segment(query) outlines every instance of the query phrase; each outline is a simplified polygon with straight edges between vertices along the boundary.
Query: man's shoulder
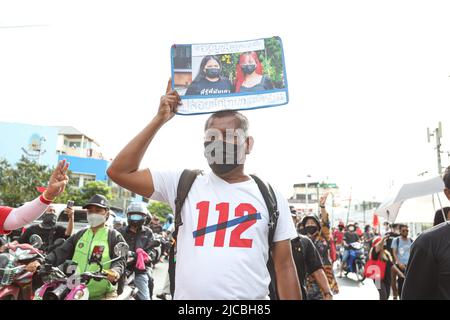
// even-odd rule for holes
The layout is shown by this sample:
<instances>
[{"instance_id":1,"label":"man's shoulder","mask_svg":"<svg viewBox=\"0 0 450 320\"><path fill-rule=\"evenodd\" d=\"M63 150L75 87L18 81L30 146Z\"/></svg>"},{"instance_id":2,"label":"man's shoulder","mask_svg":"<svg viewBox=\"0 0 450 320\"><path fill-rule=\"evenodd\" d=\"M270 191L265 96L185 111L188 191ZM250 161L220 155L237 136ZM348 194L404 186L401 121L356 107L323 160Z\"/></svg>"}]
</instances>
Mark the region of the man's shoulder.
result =
<instances>
[{"instance_id":1,"label":"man's shoulder","mask_svg":"<svg viewBox=\"0 0 450 320\"><path fill-rule=\"evenodd\" d=\"M450 224L449 222L445 222L433 227L432 228L427 230L420 234L420 235L414 242L415 245L423 245L428 244L431 242L444 238L449 238L450 230Z\"/></svg>"}]
</instances>

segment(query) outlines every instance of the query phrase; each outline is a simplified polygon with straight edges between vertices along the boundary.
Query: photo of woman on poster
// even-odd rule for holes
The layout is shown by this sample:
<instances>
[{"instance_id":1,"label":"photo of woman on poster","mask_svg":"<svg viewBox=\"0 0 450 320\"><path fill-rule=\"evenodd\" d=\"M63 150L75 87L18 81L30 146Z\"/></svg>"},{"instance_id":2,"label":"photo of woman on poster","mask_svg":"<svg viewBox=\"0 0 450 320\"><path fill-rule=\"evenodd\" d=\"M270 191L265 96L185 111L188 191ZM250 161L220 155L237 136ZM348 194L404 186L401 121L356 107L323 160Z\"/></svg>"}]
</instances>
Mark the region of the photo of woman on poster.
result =
<instances>
[{"instance_id":1,"label":"photo of woman on poster","mask_svg":"<svg viewBox=\"0 0 450 320\"><path fill-rule=\"evenodd\" d=\"M209 95L228 94L233 92L233 87L231 81L227 78L221 75L222 67L220 60L215 56L208 55L203 58L200 64L199 71L193 82L189 86L186 91L185 95L202 95L206 96Z\"/></svg>"},{"instance_id":2,"label":"photo of woman on poster","mask_svg":"<svg viewBox=\"0 0 450 320\"><path fill-rule=\"evenodd\" d=\"M238 63L236 67L236 84L235 91L236 93L253 92L269 90L274 89L274 86L269 76L263 74L263 67L260 61L256 52L248 52L240 55Z\"/></svg>"}]
</instances>

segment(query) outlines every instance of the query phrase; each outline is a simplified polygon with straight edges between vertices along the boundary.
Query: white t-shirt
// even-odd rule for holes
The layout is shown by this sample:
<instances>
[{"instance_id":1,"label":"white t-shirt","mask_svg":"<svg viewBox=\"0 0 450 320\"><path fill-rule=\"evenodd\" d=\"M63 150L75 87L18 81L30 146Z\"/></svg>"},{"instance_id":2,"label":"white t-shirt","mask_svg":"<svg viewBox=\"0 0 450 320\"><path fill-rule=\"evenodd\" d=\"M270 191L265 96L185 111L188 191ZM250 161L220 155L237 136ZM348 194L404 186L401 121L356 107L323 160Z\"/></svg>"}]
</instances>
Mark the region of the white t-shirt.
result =
<instances>
[{"instance_id":1,"label":"white t-shirt","mask_svg":"<svg viewBox=\"0 0 450 320\"><path fill-rule=\"evenodd\" d=\"M197 300L216 299L231 300L254 299L268 299L270 276L266 266L268 258L268 232L269 214L262 195L254 179L243 182L230 184L211 172L197 177L187 197L181 213L183 224L179 229L177 241L176 286L174 300ZM151 171L155 191L151 198L168 203L174 211L177 187L182 171ZM280 214L274 236L274 242L293 239L297 236L287 201L279 192L275 191ZM228 221L227 228L217 231L214 227L219 223ZM251 215L252 219L242 222L246 215ZM207 232L203 235L195 233L199 229Z\"/></svg>"}]
</instances>

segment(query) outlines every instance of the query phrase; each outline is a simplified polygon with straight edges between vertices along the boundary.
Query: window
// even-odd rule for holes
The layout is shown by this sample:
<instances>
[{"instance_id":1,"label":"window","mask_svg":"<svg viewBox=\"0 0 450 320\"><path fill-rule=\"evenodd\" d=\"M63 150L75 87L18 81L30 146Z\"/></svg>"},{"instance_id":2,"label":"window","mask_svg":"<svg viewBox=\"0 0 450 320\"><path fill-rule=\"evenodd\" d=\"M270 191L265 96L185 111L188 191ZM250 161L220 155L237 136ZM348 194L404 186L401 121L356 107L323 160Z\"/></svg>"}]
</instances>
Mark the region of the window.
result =
<instances>
[{"instance_id":1,"label":"window","mask_svg":"<svg viewBox=\"0 0 450 320\"><path fill-rule=\"evenodd\" d=\"M174 48L174 69L189 69L189 71L192 67L191 62L191 46L178 46Z\"/></svg>"}]
</instances>

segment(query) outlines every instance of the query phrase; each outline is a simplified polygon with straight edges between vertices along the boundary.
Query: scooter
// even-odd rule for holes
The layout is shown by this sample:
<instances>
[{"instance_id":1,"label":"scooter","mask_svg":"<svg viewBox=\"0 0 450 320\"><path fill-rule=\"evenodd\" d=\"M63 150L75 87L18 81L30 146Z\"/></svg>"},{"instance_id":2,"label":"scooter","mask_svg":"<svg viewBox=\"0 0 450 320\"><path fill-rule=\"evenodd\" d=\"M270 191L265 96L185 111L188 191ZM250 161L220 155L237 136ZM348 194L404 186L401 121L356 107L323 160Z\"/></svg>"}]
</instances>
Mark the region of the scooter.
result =
<instances>
[{"instance_id":1,"label":"scooter","mask_svg":"<svg viewBox=\"0 0 450 320\"><path fill-rule=\"evenodd\" d=\"M346 262L346 266L344 269L346 277L350 273L355 273L356 277L359 282L363 282L365 280L364 269L366 263L366 259L364 251L364 245L359 242L355 242L350 244L349 255L348 259Z\"/></svg>"},{"instance_id":2,"label":"scooter","mask_svg":"<svg viewBox=\"0 0 450 320\"><path fill-rule=\"evenodd\" d=\"M31 235L30 240L31 244L18 244L10 243L6 244L6 252L0 254L0 300L32 300L33 296L32 281L33 277L33 273L26 271L27 264L39 257L44 257L38 248L42 246L43 240L37 235Z\"/></svg>"},{"instance_id":3,"label":"scooter","mask_svg":"<svg viewBox=\"0 0 450 320\"><path fill-rule=\"evenodd\" d=\"M44 285L37 289L35 295L35 300L89 300L89 295L88 284L90 280L99 281L108 278L109 270L104 270L101 261L95 261L99 267L99 270L95 272L86 272L79 274L76 273L77 263L73 261L67 261L59 267L54 267L50 264L46 264L38 271L44 283ZM128 251L128 244L121 242L115 246L114 251L118 257L107 262L112 262L126 256ZM115 300L132 300L138 291L126 285L123 291Z\"/></svg>"}]
</instances>

